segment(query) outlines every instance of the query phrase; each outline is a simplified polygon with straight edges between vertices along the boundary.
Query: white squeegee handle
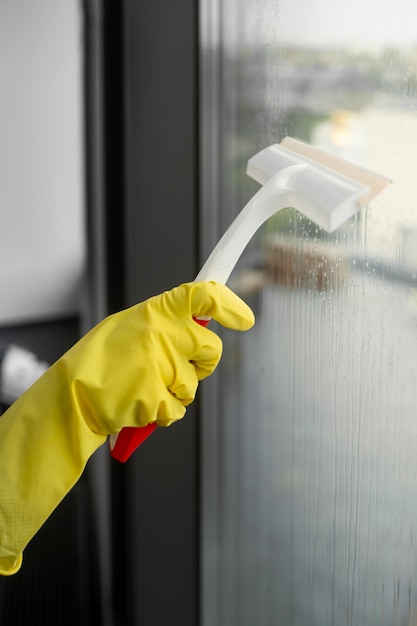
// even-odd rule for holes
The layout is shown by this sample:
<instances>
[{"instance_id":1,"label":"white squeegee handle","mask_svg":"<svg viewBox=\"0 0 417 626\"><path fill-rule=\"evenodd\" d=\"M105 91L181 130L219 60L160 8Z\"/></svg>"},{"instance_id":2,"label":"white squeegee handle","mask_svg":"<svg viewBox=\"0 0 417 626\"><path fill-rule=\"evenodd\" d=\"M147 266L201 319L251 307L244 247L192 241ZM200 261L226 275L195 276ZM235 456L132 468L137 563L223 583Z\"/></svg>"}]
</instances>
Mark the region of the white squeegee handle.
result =
<instances>
[{"instance_id":1,"label":"white squeegee handle","mask_svg":"<svg viewBox=\"0 0 417 626\"><path fill-rule=\"evenodd\" d=\"M274 175L251 199L230 225L211 253L196 277L194 281L206 281L211 280L225 284L248 243L256 232L265 221L277 212L294 204L295 199L291 190L288 186L293 178L297 177L307 166L302 164L288 167Z\"/></svg>"}]
</instances>

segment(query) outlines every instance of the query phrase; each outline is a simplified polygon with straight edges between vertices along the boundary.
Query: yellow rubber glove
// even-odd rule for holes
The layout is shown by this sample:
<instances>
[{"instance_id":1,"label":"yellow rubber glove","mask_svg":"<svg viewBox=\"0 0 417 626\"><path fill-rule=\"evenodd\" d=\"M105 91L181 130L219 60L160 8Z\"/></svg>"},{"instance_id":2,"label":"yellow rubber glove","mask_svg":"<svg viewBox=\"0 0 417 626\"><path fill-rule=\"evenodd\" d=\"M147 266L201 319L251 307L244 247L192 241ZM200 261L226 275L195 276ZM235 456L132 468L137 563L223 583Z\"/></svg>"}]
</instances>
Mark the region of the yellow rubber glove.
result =
<instances>
[{"instance_id":1,"label":"yellow rubber glove","mask_svg":"<svg viewBox=\"0 0 417 626\"><path fill-rule=\"evenodd\" d=\"M106 435L117 433L125 426L142 426L155 421L163 427L183 417L186 407L194 398L199 380L212 373L221 357L222 343L216 334L196 323L192 317L210 316L229 329L246 330L254 324L253 313L246 304L224 285L206 282L185 284L106 318L86 335L65 354L0 417L0 574L15 574L21 566L23 549L80 476L89 457L106 439Z\"/></svg>"}]
</instances>

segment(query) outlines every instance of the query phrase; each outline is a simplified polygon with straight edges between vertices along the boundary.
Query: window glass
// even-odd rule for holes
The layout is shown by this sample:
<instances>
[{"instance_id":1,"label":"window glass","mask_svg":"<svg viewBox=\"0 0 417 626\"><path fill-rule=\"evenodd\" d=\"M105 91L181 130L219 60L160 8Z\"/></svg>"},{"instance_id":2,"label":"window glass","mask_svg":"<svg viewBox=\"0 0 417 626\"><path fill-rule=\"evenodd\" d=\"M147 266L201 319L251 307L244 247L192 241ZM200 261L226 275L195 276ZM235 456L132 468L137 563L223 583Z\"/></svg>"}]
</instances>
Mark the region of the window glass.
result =
<instances>
[{"instance_id":1,"label":"window glass","mask_svg":"<svg viewBox=\"0 0 417 626\"><path fill-rule=\"evenodd\" d=\"M211 42L219 97L215 115L219 145L216 216L219 236L260 186L245 175L246 161L261 149L289 135L307 141L391 178L393 183L367 207L330 235L290 207L270 219L253 238L228 282L254 309L258 324L246 335L223 331L224 358L204 392L203 613L205 626L244 626L282 624L289 626L417 624L417 593L415 539L417 535L417 206L416 146L417 140L417 40L410 1L372 3L306 0L223 0L218 15L218 39Z\"/></svg>"}]
</instances>

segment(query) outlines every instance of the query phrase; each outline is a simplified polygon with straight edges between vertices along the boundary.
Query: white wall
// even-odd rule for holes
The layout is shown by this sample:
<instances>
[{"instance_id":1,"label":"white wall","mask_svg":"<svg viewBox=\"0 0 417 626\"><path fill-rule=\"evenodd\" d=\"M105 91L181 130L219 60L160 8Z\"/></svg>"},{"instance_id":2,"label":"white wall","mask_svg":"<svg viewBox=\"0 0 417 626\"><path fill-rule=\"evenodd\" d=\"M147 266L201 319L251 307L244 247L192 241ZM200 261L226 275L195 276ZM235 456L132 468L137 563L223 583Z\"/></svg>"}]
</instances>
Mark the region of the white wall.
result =
<instances>
[{"instance_id":1,"label":"white wall","mask_svg":"<svg viewBox=\"0 0 417 626\"><path fill-rule=\"evenodd\" d=\"M54 318L77 312L79 308L79 288L84 265L85 249L84 234L81 63L81 17L78 0L1 0L0 5L0 323L5 324Z\"/></svg>"}]
</instances>

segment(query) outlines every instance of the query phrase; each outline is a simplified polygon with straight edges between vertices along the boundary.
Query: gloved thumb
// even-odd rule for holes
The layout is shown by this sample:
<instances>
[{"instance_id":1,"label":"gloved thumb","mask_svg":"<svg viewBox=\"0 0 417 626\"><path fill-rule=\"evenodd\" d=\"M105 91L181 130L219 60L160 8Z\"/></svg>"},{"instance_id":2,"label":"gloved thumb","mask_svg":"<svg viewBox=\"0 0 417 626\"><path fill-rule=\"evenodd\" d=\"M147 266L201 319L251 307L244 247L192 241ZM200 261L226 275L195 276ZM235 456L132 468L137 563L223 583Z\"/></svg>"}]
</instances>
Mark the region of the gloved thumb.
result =
<instances>
[{"instance_id":1,"label":"gloved thumb","mask_svg":"<svg viewBox=\"0 0 417 626\"><path fill-rule=\"evenodd\" d=\"M190 303L192 316L196 318L203 317L209 317L214 319L224 327L240 331L245 331L251 328L255 322L255 318L253 312L246 303L224 284L213 282L195 282L190 289Z\"/></svg>"}]
</instances>

